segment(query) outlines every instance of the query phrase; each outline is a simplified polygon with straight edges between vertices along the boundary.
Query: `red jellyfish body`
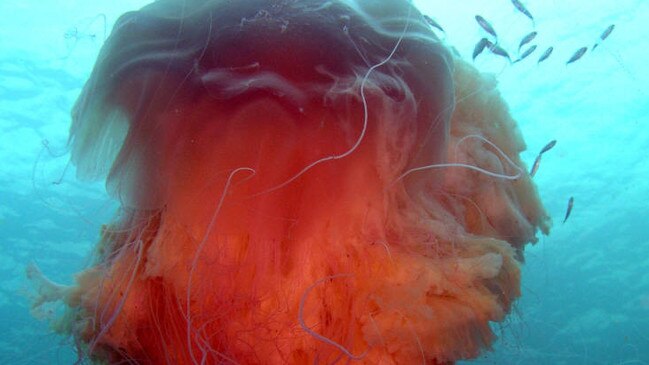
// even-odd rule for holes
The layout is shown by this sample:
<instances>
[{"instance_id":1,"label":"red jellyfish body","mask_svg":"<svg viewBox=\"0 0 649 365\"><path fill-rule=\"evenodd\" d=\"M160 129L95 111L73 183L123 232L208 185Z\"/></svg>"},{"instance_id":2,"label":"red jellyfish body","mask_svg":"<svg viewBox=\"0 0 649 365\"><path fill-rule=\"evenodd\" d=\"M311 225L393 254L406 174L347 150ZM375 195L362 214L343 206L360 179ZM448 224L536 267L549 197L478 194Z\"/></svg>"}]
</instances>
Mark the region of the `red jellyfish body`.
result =
<instances>
[{"instance_id":1,"label":"red jellyfish body","mask_svg":"<svg viewBox=\"0 0 649 365\"><path fill-rule=\"evenodd\" d=\"M547 233L549 221L518 156L525 146L491 77L482 75L454 54L430 30L423 16L406 0L263 1L259 0L161 0L119 18L73 111L71 134L72 159L81 178L106 178L109 191L122 204L118 218L103 229L95 264L78 275L76 285L58 293L69 307L66 330L78 341L82 357L109 364L305 364L309 363L444 364L475 357L495 339L488 322L502 320L520 293L520 263L524 244L534 242L537 229Z\"/></svg>"}]
</instances>

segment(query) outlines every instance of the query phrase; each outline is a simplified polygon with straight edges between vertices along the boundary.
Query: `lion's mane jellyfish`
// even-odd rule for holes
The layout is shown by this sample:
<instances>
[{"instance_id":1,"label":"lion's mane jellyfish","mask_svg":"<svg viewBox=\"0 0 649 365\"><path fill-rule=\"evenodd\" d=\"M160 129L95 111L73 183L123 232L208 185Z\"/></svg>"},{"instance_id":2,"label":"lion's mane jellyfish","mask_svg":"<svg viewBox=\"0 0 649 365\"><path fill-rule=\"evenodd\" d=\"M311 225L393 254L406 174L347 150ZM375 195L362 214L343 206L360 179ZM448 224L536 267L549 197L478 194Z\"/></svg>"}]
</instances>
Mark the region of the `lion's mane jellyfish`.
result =
<instances>
[{"instance_id":1,"label":"lion's mane jellyfish","mask_svg":"<svg viewBox=\"0 0 649 365\"><path fill-rule=\"evenodd\" d=\"M478 73L435 36L420 13L406 0L241 0L162 0L121 16L102 50L92 73L74 109L70 140L73 161L81 178L106 179L109 192L122 204L117 219L103 228L94 263L66 290L45 281L40 287L46 299L62 298L68 309L63 328L75 338L82 359L114 364L304 364L308 363L445 364L475 357L495 340L489 323L502 321L520 292L520 269L524 244L536 241L536 231L547 233L550 223L518 155L526 146L491 77Z\"/></svg>"}]
</instances>

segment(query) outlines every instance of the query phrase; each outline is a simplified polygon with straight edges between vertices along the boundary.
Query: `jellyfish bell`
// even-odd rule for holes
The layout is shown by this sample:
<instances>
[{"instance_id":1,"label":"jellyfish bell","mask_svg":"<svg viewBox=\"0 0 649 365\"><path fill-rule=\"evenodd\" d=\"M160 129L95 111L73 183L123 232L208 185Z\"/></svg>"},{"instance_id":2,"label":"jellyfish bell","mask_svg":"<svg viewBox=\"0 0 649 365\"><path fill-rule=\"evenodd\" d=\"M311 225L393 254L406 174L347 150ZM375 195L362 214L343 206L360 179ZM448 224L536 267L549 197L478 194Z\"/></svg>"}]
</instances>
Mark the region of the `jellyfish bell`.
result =
<instances>
[{"instance_id":1,"label":"jellyfish bell","mask_svg":"<svg viewBox=\"0 0 649 365\"><path fill-rule=\"evenodd\" d=\"M522 164L517 155L526 147L491 78L481 74L451 52L434 34L423 17L408 0L374 1L195 1L163 0L121 16L102 50L91 76L74 108L70 139L72 159L81 178L106 178L109 192L121 202L120 217L102 231L96 263L77 277L77 285L54 293L70 307L68 331L81 345L81 355L108 363L131 361L144 364L360 362L398 364L420 363L443 364L475 357L495 340L488 322L502 320L520 293L519 260L524 244L534 242L537 229L547 233L549 223L529 176L515 175Z\"/></svg>"},{"instance_id":2,"label":"jellyfish bell","mask_svg":"<svg viewBox=\"0 0 649 365\"><path fill-rule=\"evenodd\" d=\"M451 57L414 12L402 4L305 2L293 4L247 1L235 6L214 2L157 2L137 12L124 15L103 50L91 79L75 108L71 139L74 159L82 176L100 177L110 171L109 183L114 194L137 206L159 206L164 199L155 188L147 195L132 192L132 186L147 182L150 188L160 185L148 181L164 178L159 164L142 161L160 153L165 136L171 136L171 143L179 143L173 134L185 126L158 128L151 113L173 120L173 114L186 115L191 110L214 108L223 113L241 113L241 106L259 103L261 99L277 104L295 120L305 120L311 115L323 114L332 120L345 120L345 124L328 122L324 128L347 139L325 151L315 151L304 159L341 154L352 145L349 140L358 139L365 116L344 119L342 113L359 112L359 106L365 104L368 113L374 110L358 93L362 82L365 93L381 88L392 100L403 99L399 113L416 115L417 123L409 123L410 128L420 128L418 158L411 161L411 165L430 163L435 157L443 155L448 116L452 110L452 83L450 79ZM385 60L397 43L401 43L392 60L381 68L392 70L367 72ZM159 21L163 17L175 17L175 24ZM151 45L151 38L160 39L157 45ZM199 99L203 108L195 107Z\"/></svg>"}]
</instances>

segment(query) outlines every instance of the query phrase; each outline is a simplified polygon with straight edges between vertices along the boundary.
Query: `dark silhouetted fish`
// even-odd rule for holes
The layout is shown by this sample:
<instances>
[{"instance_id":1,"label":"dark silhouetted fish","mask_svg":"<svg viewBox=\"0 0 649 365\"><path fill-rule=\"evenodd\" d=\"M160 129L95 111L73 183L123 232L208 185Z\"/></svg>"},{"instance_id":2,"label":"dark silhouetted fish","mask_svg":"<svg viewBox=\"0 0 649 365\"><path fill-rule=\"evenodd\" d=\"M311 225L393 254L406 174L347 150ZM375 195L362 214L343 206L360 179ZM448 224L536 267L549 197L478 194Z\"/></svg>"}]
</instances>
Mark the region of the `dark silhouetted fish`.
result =
<instances>
[{"instance_id":1,"label":"dark silhouetted fish","mask_svg":"<svg viewBox=\"0 0 649 365\"><path fill-rule=\"evenodd\" d=\"M423 16L425 20L430 26L439 30L443 32L445 32L443 28L434 20L430 17L426 15L423 15Z\"/></svg>"},{"instance_id":2,"label":"dark silhouetted fish","mask_svg":"<svg viewBox=\"0 0 649 365\"><path fill-rule=\"evenodd\" d=\"M573 208L574 202L574 198L572 197L571 196L568 202L568 205L565 216L563 222L564 224L570 215Z\"/></svg>"},{"instance_id":3,"label":"dark silhouetted fish","mask_svg":"<svg viewBox=\"0 0 649 365\"><path fill-rule=\"evenodd\" d=\"M600 40L602 41L606 39L612 32L616 26L613 24L606 28L606 29L600 36ZM592 48L593 51L599 44L599 40Z\"/></svg>"},{"instance_id":4,"label":"dark silhouetted fish","mask_svg":"<svg viewBox=\"0 0 649 365\"><path fill-rule=\"evenodd\" d=\"M523 14L529 18L530 20L534 21L534 19L532 15L520 1L516 0L512 0L513 5Z\"/></svg>"},{"instance_id":5,"label":"dark silhouetted fish","mask_svg":"<svg viewBox=\"0 0 649 365\"><path fill-rule=\"evenodd\" d=\"M566 63L566 65L574 62L578 60L583 57L583 56L586 52L588 49L587 47L583 47L579 49L578 49Z\"/></svg>"},{"instance_id":6,"label":"dark silhouetted fish","mask_svg":"<svg viewBox=\"0 0 649 365\"><path fill-rule=\"evenodd\" d=\"M474 48L473 55L472 55L474 62L476 58L476 57L483 52L483 50L492 42L489 42L486 38L482 38L476 45Z\"/></svg>"},{"instance_id":7,"label":"dark silhouetted fish","mask_svg":"<svg viewBox=\"0 0 649 365\"><path fill-rule=\"evenodd\" d=\"M525 36L521 41L518 48L518 51L519 53L522 46L530 42L537 36L537 32L535 31L533 31Z\"/></svg>"},{"instance_id":8,"label":"dark silhouetted fish","mask_svg":"<svg viewBox=\"0 0 649 365\"><path fill-rule=\"evenodd\" d=\"M533 45L524 52L518 59L514 61L514 63L519 62L527 57L534 52L537 48L537 46L535 45Z\"/></svg>"},{"instance_id":9,"label":"dark silhouetted fish","mask_svg":"<svg viewBox=\"0 0 649 365\"><path fill-rule=\"evenodd\" d=\"M532 167L530 171L530 176L534 178L534 176L538 170L540 165L542 155L550 150L555 146L557 141L556 140L552 140L547 144L543 147L537 156Z\"/></svg>"},{"instance_id":10,"label":"dark silhouetted fish","mask_svg":"<svg viewBox=\"0 0 649 365\"><path fill-rule=\"evenodd\" d=\"M541 62L542 62L548 58L549 58L553 51L553 47L549 47L541 56L537 62L537 64Z\"/></svg>"},{"instance_id":11,"label":"dark silhouetted fish","mask_svg":"<svg viewBox=\"0 0 649 365\"><path fill-rule=\"evenodd\" d=\"M547 145L543 147L539 154L542 154L548 151L553 148L556 144L557 141L555 140L551 140Z\"/></svg>"},{"instance_id":12,"label":"dark silhouetted fish","mask_svg":"<svg viewBox=\"0 0 649 365\"><path fill-rule=\"evenodd\" d=\"M542 156L542 154L538 154L536 158L532 167L529 174L530 174L531 177L534 177L539 168Z\"/></svg>"},{"instance_id":13,"label":"dark silhouetted fish","mask_svg":"<svg viewBox=\"0 0 649 365\"><path fill-rule=\"evenodd\" d=\"M510 55L501 47L497 44L495 44L489 41L487 41L487 46L491 52L497 55L505 57L511 62L512 62Z\"/></svg>"},{"instance_id":14,"label":"dark silhouetted fish","mask_svg":"<svg viewBox=\"0 0 649 365\"><path fill-rule=\"evenodd\" d=\"M602 41L604 40L611 34L615 27L615 24L611 24L600 36L600 38Z\"/></svg>"},{"instance_id":15,"label":"dark silhouetted fish","mask_svg":"<svg viewBox=\"0 0 649 365\"><path fill-rule=\"evenodd\" d=\"M476 14L475 18L479 25L488 33L497 38L497 35L494 29L490 24L489 22L485 20L482 16Z\"/></svg>"}]
</instances>

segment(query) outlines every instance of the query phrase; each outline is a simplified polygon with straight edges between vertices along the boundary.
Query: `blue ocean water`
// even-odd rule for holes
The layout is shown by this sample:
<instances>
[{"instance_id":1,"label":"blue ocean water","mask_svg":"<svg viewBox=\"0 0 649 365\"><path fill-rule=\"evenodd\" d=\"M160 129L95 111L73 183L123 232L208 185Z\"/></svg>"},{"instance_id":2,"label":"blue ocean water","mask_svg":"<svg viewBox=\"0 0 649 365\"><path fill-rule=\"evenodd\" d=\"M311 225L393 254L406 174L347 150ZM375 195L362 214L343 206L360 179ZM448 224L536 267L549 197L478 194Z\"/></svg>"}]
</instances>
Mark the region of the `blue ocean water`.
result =
<instances>
[{"instance_id":1,"label":"blue ocean water","mask_svg":"<svg viewBox=\"0 0 649 365\"><path fill-rule=\"evenodd\" d=\"M477 13L487 18L498 32L500 44L514 55L521 37L536 29L538 50L524 61L511 65L501 57L485 54L476 59L476 68L496 74L502 91L530 149L523 156L530 166L544 144L556 138L557 146L545 155L535 178L542 198L555 223L551 234L527 249L523 277L523 296L506 322L494 326L501 338L492 350L471 364L649 364L649 238L645 230L649 213L649 160L649 106L646 23L649 18L649 0L613 0L587 1L529 0L524 2L535 18L534 24L514 8L510 0L483 0L447 1L419 0L418 7L442 25L446 32L440 36L466 58L470 58L475 44L484 34L473 18ZM110 219L117 205L108 198L101 184L77 182L66 148L71 108L89 74L106 33L121 13L141 7L148 1L4 0L0 2L0 225L0 364L67 364L75 362L74 343L52 334L45 320L60 310L54 306L30 314L30 288L25 276L25 265L35 261L54 282L71 283L73 274L87 264L101 225ZM613 23L616 27L608 38L574 64L565 63L578 48L595 44L602 32ZM569 221L561 223L570 196L576 201ZM543 49L554 46L552 57L540 64L535 63Z\"/></svg>"}]
</instances>

